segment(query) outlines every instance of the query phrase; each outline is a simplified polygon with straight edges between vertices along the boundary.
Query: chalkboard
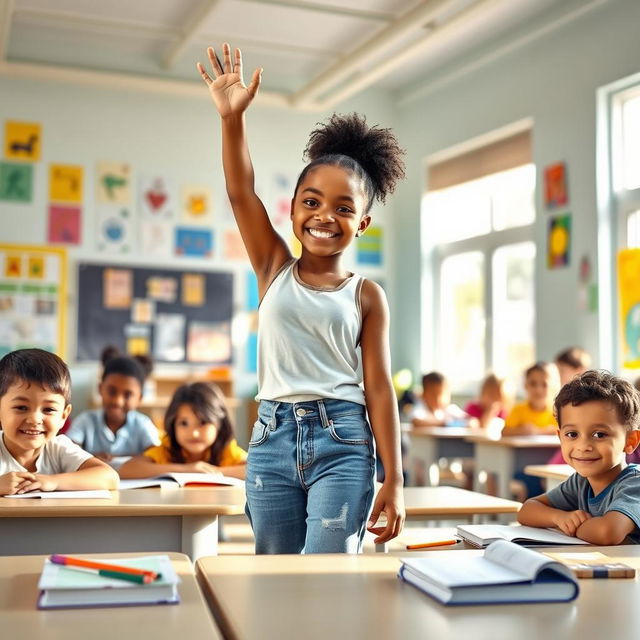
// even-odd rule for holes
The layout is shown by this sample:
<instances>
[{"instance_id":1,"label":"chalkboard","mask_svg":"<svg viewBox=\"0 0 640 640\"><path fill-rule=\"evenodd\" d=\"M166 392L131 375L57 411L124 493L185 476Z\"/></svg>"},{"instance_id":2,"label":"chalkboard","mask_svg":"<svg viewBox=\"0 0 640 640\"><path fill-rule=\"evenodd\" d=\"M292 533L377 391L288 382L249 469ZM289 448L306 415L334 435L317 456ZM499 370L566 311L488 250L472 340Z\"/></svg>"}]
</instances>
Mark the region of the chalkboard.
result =
<instances>
[{"instance_id":1,"label":"chalkboard","mask_svg":"<svg viewBox=\"0 0 640 640\"><path fill-rule=\"evenodd\" d=\"M225 272L212 272L154 268L142 268L134 266L79 263L78 267L77 336L77 357L79 361L98 360L104 347L110 344L131 355L142 353L150 355L155 362L199 363L215 365L231 365L231 323L233 307L233 274Z\"/></svg>"}]
</instances>

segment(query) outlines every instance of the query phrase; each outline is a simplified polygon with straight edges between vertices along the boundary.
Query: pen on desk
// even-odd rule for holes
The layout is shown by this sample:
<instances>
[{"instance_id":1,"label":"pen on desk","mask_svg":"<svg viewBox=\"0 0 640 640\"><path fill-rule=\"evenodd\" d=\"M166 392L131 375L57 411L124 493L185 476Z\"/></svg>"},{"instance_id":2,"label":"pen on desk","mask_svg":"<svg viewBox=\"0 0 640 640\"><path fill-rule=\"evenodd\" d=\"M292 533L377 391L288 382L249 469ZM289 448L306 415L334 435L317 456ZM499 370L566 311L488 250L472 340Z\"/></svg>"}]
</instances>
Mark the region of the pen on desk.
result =
<instances>
[{"instance_id":1,"label":"pen on desk","mask_svg":"<svg viewBox=\"0 0 640 640\"><path fill-rule=\"evenodd\" d=\"M87 573L102 576L100 577L110 578L132 582L139 584L151 584L154 580L151 576L140 574L122 573L122 572L99 569L93 569L70 565L65 565L69 569L73 571Z\"/></svg>"},{"instance_id":2,"label":"pen on desk","mask_svg":"<svg viewBox=\"0 0 640 640\"><path fill-rule=\"evenodd\" d=\"M443 546L455 544L459 541L456 539L447 539L449 540L435 541L418 544L413 544L405 546L409 550L414 550L432 547Z\"/></svg>"},{"instance_id":3,"label":"pen on desk","mask_svg":"<svg viewBox=\"0 0 640 640\"><path fill-rule=\"evenodd\" d=\"M66 556L58 554L52 554L49 559L53 563L68 566L120 574L142 577L144 579L135 581L144 583L151 582L160 577L160 575L152 571L119 565L104 563ZM114 578L120 576L110 576ZM102 573L99 575L107 575Z\"/></svg>"}]
</instances>

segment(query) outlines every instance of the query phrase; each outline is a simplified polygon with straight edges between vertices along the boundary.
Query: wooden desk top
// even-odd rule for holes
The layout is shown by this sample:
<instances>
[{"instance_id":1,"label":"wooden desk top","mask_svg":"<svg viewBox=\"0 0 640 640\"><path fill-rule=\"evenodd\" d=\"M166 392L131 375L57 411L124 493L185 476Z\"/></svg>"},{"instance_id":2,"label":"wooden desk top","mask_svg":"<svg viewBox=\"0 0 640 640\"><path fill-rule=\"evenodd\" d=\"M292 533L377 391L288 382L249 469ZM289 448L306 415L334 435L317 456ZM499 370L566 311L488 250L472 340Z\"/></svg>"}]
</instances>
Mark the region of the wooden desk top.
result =
<instances>
[{"instance_id":1,"label":"wooden desk top","mask_svg":"<svg viewBox=\"0 0 640 640\"><path fill-rule=\"evenodd\" d=\"M453 487L440 486L436 487L404 487L405 506L407 517L429 517L440 516L445 517L487 514L517 513L522 506L520 502L505 499Z\"/></svg>"},{"instance_id":2,"label":"wooden desk top","mask_svg":"<svg viewBox=\"0 0 640 640\"><path fill-rule=\"evenodd\" d=\"M480 444L485 444L495 446L514 448L559 447L560 445L557 435L542 435L520 436L507 436L497 439L489 438L485 436L477 435L473 435L466 438L468 441Z\"/></svg>"},{"instance_id":3,"label":"wooden desk top","mask_svg":"<svg viewBox=\"0 0 640 640\"><path fill-rule=\"evenodd\" d=\"M427 426L423 427L415 427L408 431L411 436L432 438L453 439L460 439L472 436L485 437L482 430L468 427L458 427Z\"/></svg>"},{"instance_id":4,"label":"wooden desk top","mask_svg":"<svg viewBox=\"0 0 640 640\"><path fill-rule=\"evenodd\" d=\"M562 480L566 479L576 471L570 465L562 464L550 464L548 465L529 465L525 466L524 471L526 474L543 478L548 478Z\"/></svg>"},{"instance_id":5,"label":"wooden desk top","mask_svg":"<svg viewBox=\"0 0 640 640\"><path fill-rule=\"evenodd\" d=\"M640 579L580 580L581 593L576 601L568 603L445 607L396 577L400 564L398 558L384 554L352 556L335 554L299 556L223 556L202 558L196 562L196 574L218 624L226 638L249 640L268 638L290 638L301 632L307 640L334 638L390 638L443 640L449 638L492 640L499 638L517 638L521 640L538 640L546 637L567 640L584 640L588 638L614 638L618 640L636 640L640 626L640 607L632 605L640 600ZM590 547L588 551L600 551L640 570L640 545L619 547ZM431 551L430 553L460 553L478 555L483 551ZM544 550L565 553L586 551L553 548Z\"/></svg>"},{"instance_id":6,"label":"wooden desk top","mask_svg":"<svg viewBox=\"0 0 640 640\"><path fill-rule=\"evenodd\" d=\"M222 515L236 515L244 513L245 497L244 489L239 487L190 487L185 488L146 488L111 492L111 499L57 499L53 498L33 499L22 499L0 498L0 517L44 517L153 516Z\"/></svg>"},{"instance_id":7,"label":"wooden desk top","mask_svg":"<svg viewBox=\"0 0 640 640\"><path fill-rule=\"evenodd\" d=\"M115 640L151 640L187 638L200 640L221 638L220 633L212 619L205 601L197 585L190 559L185 554L169 553L181 581L178 587L181 601L178 605L137 606L113 608L75 609L39 611L36 607L38 595L37 585L43 565L45 556L10 556L0 557L0 618L2 622L2 636L7 639L24 640L41 640L45 638L71 640ZM120 558L145 554L90 554L96 558Z\"/></svg>"}]
</instances>

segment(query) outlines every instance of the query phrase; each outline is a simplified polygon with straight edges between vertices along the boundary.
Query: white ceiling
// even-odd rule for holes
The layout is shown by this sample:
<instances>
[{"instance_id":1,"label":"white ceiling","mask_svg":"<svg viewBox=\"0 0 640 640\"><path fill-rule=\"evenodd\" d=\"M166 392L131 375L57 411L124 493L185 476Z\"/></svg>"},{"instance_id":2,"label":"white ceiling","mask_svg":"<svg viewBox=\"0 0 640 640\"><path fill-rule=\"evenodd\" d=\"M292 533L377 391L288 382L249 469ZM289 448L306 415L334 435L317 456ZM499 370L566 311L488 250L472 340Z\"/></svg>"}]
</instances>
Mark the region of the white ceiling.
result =
<instances>
[{"instance_id":1,"label":"white ceiling","mask_svg":"<svg viewBox=\"0 0 640 640\"><path fill-rule=\"evenodd\" d=\"M0 0L0 74L55 78L59 80L202 95L194 62L205 61L205 47L227 41L243 50L246 79L257 65L264 68L261 101L307 109L328 107L373 85L405 93L464 62L530 41L533 35L545 32L611 0L381 0Z\"/></svg>"}]
</instances>

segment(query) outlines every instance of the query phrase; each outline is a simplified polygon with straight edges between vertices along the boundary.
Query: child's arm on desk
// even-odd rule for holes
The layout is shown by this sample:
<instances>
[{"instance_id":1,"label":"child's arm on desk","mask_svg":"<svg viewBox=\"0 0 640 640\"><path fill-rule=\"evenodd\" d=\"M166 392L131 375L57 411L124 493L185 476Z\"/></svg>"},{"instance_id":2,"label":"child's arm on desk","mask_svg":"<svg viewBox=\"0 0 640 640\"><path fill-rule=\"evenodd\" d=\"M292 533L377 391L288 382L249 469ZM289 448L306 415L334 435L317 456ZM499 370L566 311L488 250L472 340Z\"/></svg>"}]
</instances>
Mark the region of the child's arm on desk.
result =
<instances>
[{"instance_id":1,"label":"child's arm on desk","mask_svg":"<svg viewBox=\"0 0 640 640\"><path fill-rule=\"evenodd\" d=\"M157 463L150 458L144 455L139 455L132 458L126 462L120 467L119 472L120 477L124 479L135 478L148 478L168 473L208 473L212 474L223 473L225 468L214 466L204 461L200 461L191 463Z\"/></svg>"},{"instance_id":2,"label":"child's arm on desk","mask_svg":"<svg viewBox=\"0 0 640 640\"><path fill-rule=\"evenodd\" d=\"M581 526L593 517L583 510L566 511L552 507L546 495L542 494L533 498L528 499L523 505L518 514L518 522L523 525L545 528L548 527L558 527L565 535L582 537L577 533Z\"/></svg>"},{"instance_id":3,"label":"child's arm on desk","mask_svg":"<svg viewBox=\"0 0 640 640\"><path fill-rule=\"evenodd\" d=\"M622 543L628 535L632 533L636 528L635 523L629 517L618 511L609 511L604 516L598 517L592 517L581 524L574 535L592 544L601 545L617 545Z\"/></svg>"}]
</instances>

